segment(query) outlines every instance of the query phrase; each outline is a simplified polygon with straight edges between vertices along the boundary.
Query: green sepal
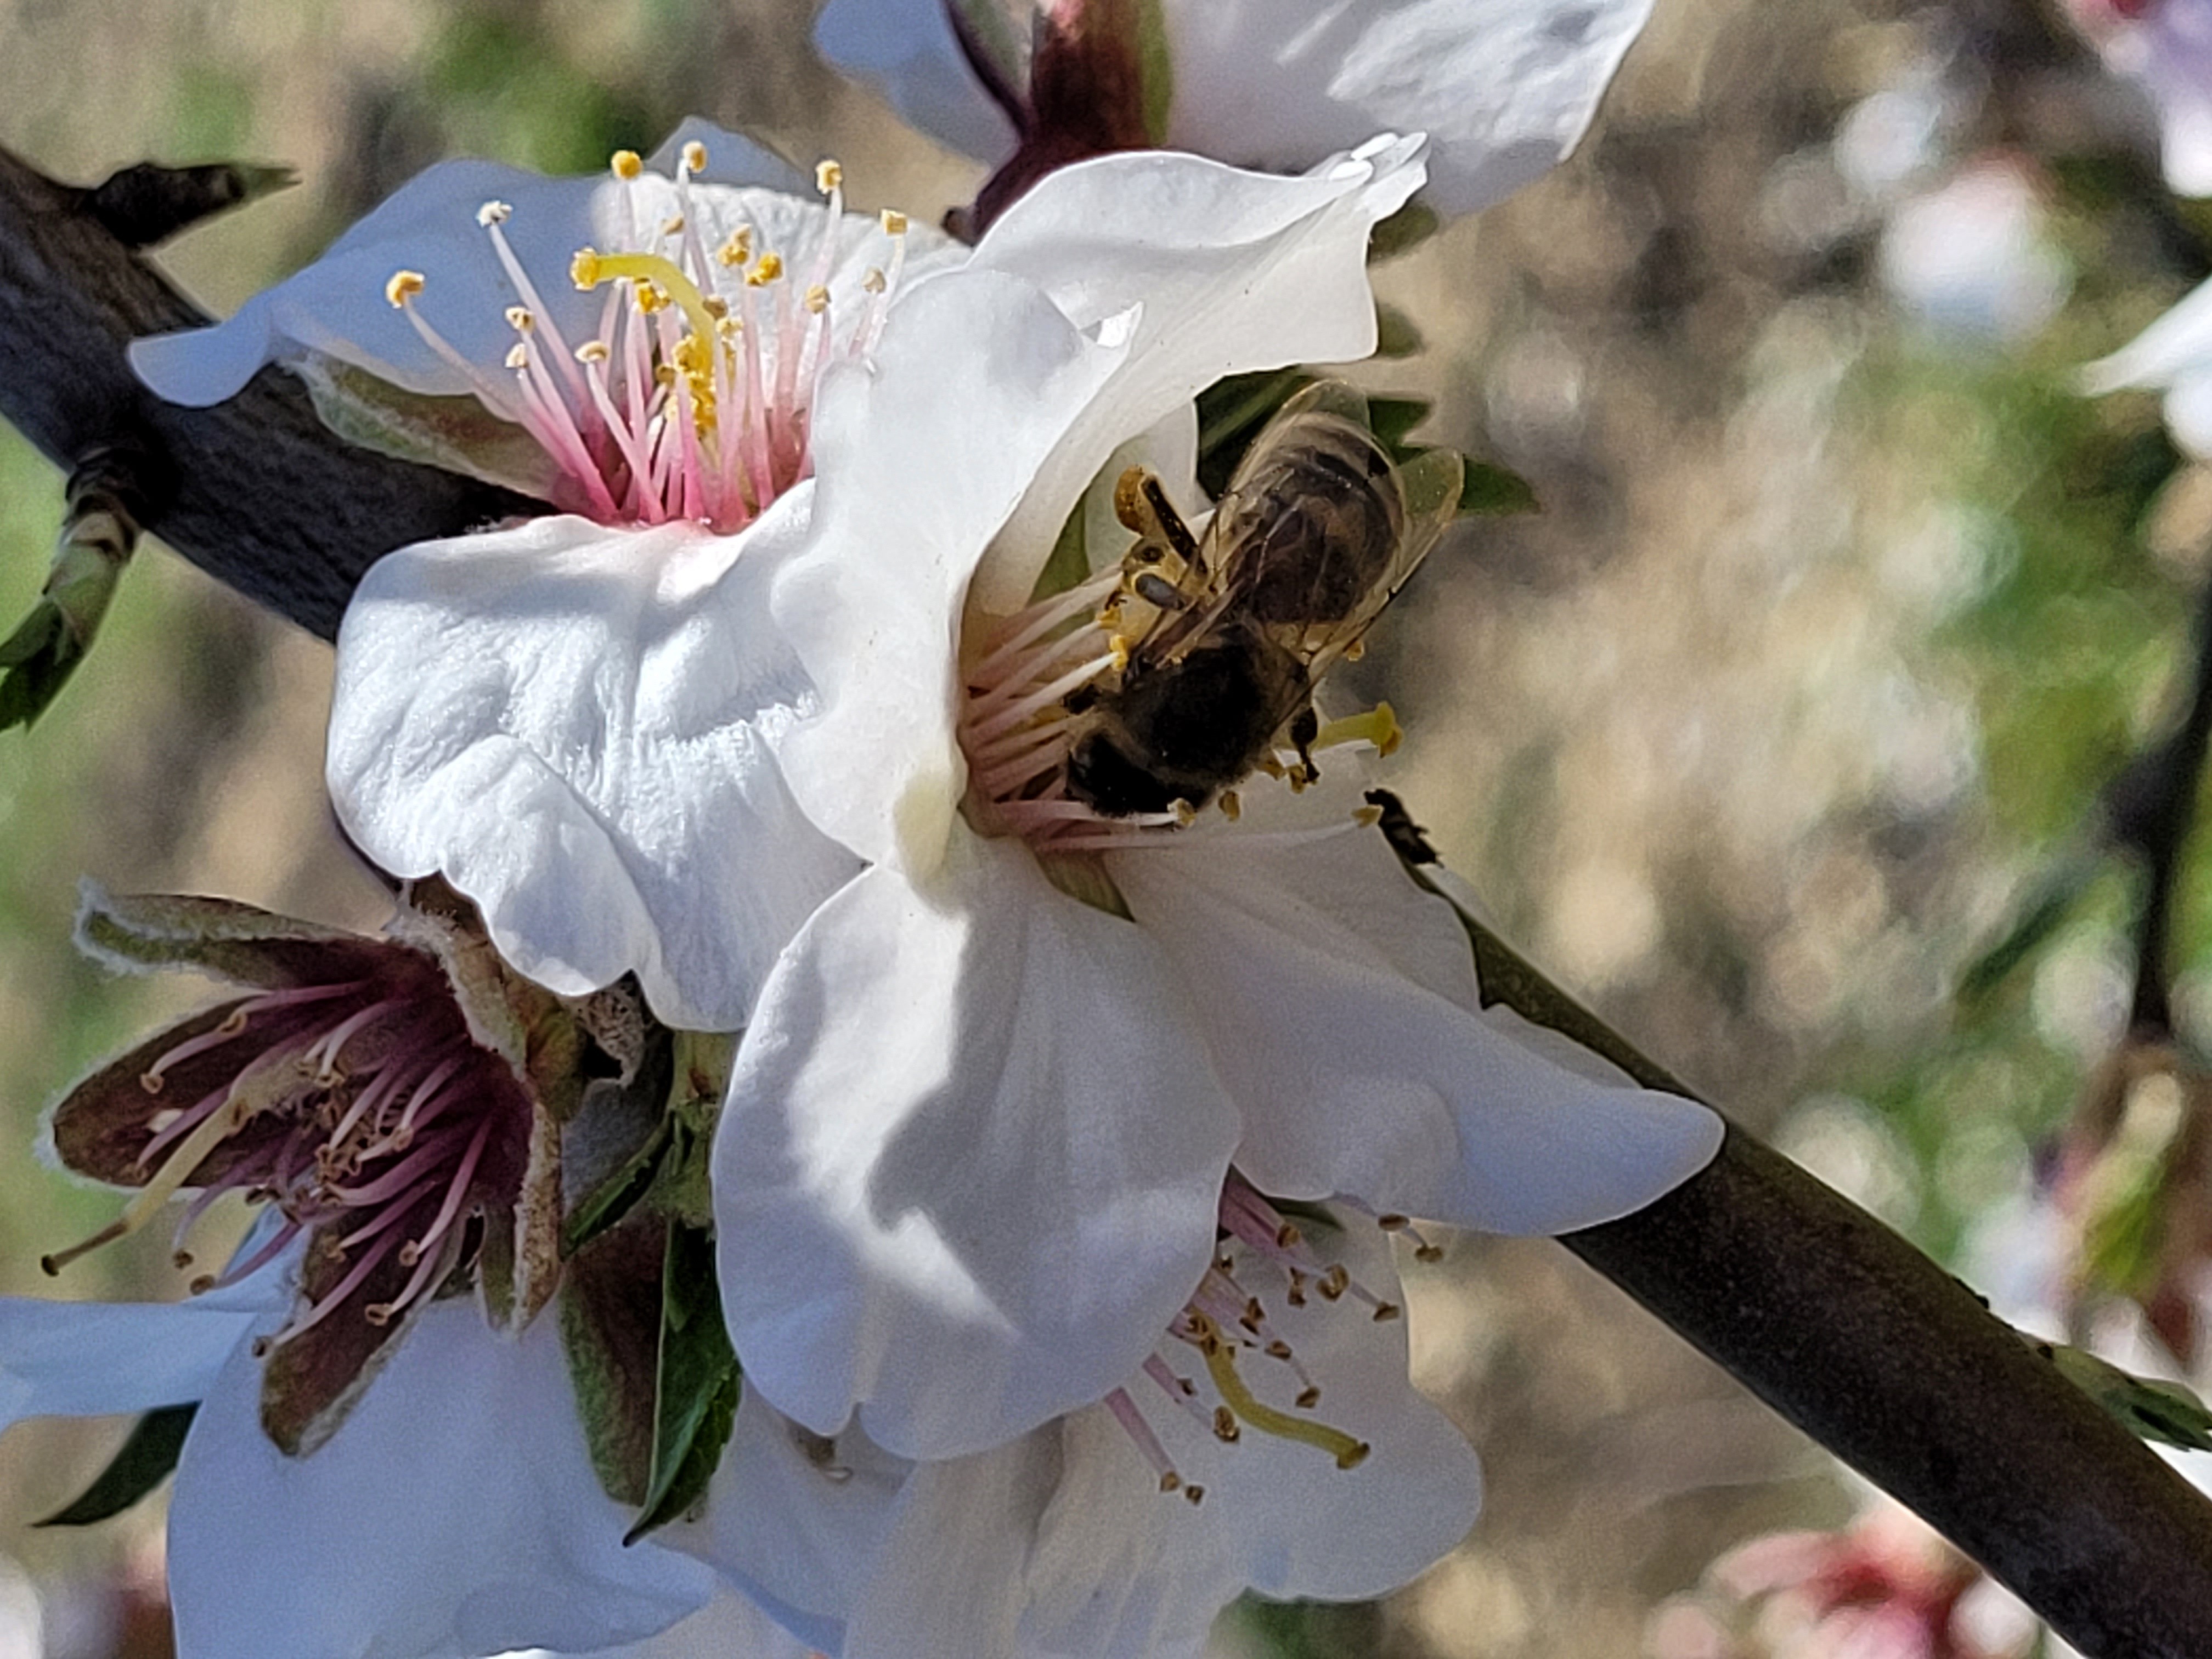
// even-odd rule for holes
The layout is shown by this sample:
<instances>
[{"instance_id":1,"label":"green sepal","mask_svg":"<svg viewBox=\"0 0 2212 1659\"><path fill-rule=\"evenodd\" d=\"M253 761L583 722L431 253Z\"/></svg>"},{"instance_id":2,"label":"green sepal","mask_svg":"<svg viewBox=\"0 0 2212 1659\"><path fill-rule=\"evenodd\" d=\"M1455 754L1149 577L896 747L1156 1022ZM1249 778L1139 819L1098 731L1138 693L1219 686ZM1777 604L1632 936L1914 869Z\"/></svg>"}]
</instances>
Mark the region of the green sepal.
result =
<instances>
[{"instance_id":1,"label":"green sepal","mask_svg":"<svg viewBox=\"0 0 2212 1659\"><path fill-rule=\"evenodd\" d=\"M2179 1382L2139 1377L2080 1349L2063 1345L2037 1344L2038 1352L2051 1361L2059 1372L2137 1437L2187 1450L2212 1451L2212 1411L2191 1389Z\"/></svg>"},{"instance_id":2,"label":"green sepal","mask_svg":"<svg viewBox=\"0 0 2212 1659\"><path fill-rule=\"evenodd\" d=\"M1411 434L1432 411L1433 403L1423 398L1373 397L1367 399L1368 426L1379 443L1398 461L1420 451L1408 441Z\"/></svg>"},{"instance_id":3,"label":"green sepal","mask_svg":"<svg viewBox=\"0 0 2212 1659\"><path fill-rule=\"evenodd\" d=\"M287 364L306 384L319 416L331 431L348 443L402 460L436 467L541 499L550 499L559 471L541 445L524 428L495 416L472 396L436 396L410 392L336 358L312 352Z\"/></svg>"},{"instance_id":4,"label":"green sepal","mask_svg":"<svg viewBox=\"0 0 2212 1659\"><path fill-rule=\"evenodd\" d=\"M1208 495L1217 499L1226 490L1230 480L1251 441L1291 398L1316 381L1316 377L1300 369L1289 368L1231 375L1200 392L1196 400L1199 424L1197 477Z\"/></svg>"},{"instance_id":5,"label":"green sepal","mask_svg":"<svg viewBox=\"0 0 2212 1659\"><path fill-rule=\"evenodd\" d=\"M1458 507L1459 515L1502 515L1540 512L1542 505L1533 486L1519 474L1498 465L1467 459Z\"/></svg>"},{"instance_id":6,"label":"green sepal","mask_svg":"<svg viewBox=\"0 0 2212 1659\"><path fill-rule=\"evenodd\" d=\"M648 1194L661 1173L663 1164L676 1134L673 1117L664 1115L643 1143L571 1211L564 1222L559 1251L564 1261L624 1219Z\"/></svg>"},{"instance_id":7,"label":"green sepal","mask_svg":"<svg viewBox=\"0 0 2212 1659\"><path fill-rule=\"evenodd\" d=\"M113 1457L82 1493L65 1507L33 1523L38 1528L86 1526L104 1521L126 1511L156 1489L176 1468L189 1429L199 1407L196 1402L156 1408L142 1414Z\"/></svg>"},{"instance_id":8,"label":"green sepal","mask_svg":"<svg viewBox=\"0 0 2212 1659\"><path fill-rule=\"evenodd\" d=\"M731 1434L742 1387L739 1366L723 1321L712 1233L708 1230L673 1221L667 1227L651 1468L641 1513L623 1540L629 1545L689 1511L703 1498Z\"/></svg>"}]
</instances>

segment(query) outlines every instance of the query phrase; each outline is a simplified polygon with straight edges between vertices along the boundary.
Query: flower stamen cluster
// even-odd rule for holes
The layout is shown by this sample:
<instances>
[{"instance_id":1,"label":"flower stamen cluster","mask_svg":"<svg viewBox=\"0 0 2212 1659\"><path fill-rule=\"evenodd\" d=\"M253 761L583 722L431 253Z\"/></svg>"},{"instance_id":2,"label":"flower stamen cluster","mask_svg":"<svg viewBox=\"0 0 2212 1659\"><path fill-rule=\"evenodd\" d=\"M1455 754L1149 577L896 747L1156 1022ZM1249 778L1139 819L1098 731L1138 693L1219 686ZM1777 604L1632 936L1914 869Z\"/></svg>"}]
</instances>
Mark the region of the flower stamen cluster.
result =
<instances>
[{"instance_id":1,"label":"flower stamen cluster","mask_svg":"<svg viewBox=\"0 0 2212 1659\"><path fill-rule=\"evenodd\" d=\"M558 465L573 507L605 524L651 524L690 519L726 532L741 529L812 471L808 431L817 384L832 362L866 356L878 337L905 258L906 216L892 211L880 216L891 249L884 267L871 267L860 285L866 298L849 323L834 315L831 286L843 213L842 168L826 161L816 171L827 221L805 272L795 276L749 223L708 248L690 185L708 162L702 143L684 145L673 182L678 211L653 222L639 187L645 167L635 152L617 152L611 171L626 189L628 230L621 249L578 248L568 274L581 292L606 291L594 332L572 346L502 231L514 209L494 200L477 212L518 300L505 313L518 338L506 358L511 385L473 365L423 317L415 302L428 283L422 272L396 271L385 291L429 347L462 374L489 410L527 429Z\"/></svg>"}]
</instances>

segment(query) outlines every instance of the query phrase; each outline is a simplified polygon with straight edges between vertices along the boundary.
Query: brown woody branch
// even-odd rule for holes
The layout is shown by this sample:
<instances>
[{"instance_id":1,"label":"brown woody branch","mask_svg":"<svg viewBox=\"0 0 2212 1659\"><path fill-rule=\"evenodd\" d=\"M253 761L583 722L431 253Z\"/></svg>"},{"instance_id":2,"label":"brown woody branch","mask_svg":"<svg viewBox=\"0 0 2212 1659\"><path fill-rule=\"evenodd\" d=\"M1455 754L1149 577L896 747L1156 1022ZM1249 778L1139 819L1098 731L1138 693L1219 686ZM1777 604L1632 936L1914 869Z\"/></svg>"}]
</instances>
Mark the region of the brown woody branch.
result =
<instances>
[{"instance_id":1,"label":"brown woody branch","mask_svg":"<svg viewBox=\"0 0 2212 1659\"><path fill-rule=\"evenodd\" d=\"M1715 1165L1643 1213L1563 1241L1795 1424L1909 1504L1992 1571L2094 1659L2203 1659L2212 1653L2212 1508L1988 1312L1972 1294L1899 1237L1746 1134L1732 1129ZM459 532L530 505L478 484L349 449L325 433L297 384L270 370L222 408L198 412L164 405L137 386L123 355L130 337L200 322L201 315L136 255L133 246L243 194L216 173L144 175L91 192L56 185L0 151L0 412L66 470L131 457L140 520L187 558L251 598L329 638L357 577L382 553L410 541ZM1492 939L1477 940L1487 993L1574 1033L1659 1086L1676 1086Z\"/></svg>"}]
</instances>

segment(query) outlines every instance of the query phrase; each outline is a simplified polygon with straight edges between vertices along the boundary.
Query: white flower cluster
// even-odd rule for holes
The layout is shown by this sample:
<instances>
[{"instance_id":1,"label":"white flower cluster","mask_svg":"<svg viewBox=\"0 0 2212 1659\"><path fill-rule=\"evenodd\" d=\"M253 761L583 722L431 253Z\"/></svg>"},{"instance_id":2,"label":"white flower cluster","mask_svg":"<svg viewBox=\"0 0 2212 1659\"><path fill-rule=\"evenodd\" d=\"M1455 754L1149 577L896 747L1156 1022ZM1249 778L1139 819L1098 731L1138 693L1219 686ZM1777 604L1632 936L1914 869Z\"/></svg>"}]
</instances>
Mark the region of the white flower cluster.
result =
<instances>
[{"instance_id":1,"label":"white flower cluster","mask_svg":"<svg viewBox=\"0 0 2212 1659\"><path fill-rule=\"evenodd\" d=\"M1389 1235L1413 1223L1553 1233L1632 1212L1705 1164L1718 1121L1482 1002L1462 925L1375 830L1358 745L1328 747L1315 787L1257 782L1226 812L1128 814L1013 788L1066 762L1050 718L1128 648L1107 605L1131 541L1098 503L1135 460L1199 521L1194 397L1224 376L1372 353L1369 234L1427 182L1445 211L1496 200L1572 148L1645 4L1369 3L1160 7L1175 85L1162 143L1048 172L965 247L899 219L847 216L834 167L805 184L740 139L697 126L597 179L540 180L478 162L438 167L222 325L139 343L141 372L166 397L220 401L272 359L295 366L361 430L526 485L566 511L391 554L360 585L341 633L327 779L345 830L380 867L465 895L505 963L559 1000L634 979L661 1025L736 1036L708 1158L714 1261L742 1397L702 1507L625 1550L629 1512L605 1495L556 1320L495 1335L463 1299L425 1304L326 1444L288 1455L257 1419L265 1338L293 1313L303 1246L174 1307L0 1306L0 1402L9 1417L201 1402L178 1472L170 1560L184 1655L463 1656L526 1646L579 1653L647 1636L733 1586L808 1646L855 1659L1193 1653L1233 1595L1366 1598L1405 1582L1464 1534L1480 1494L1474 1454L1409 1383ZM946 90L959 9L835 0L823 41ZM1101 579L1030 609L1072 519ZM411 1125L395 1085L362 1096L342 1125ZM343 1071L347 1026L307 1050L331 1079ZM374 1198L349 1164L317 1190ZM475 1191L472 1164L432 1194Z\"/></svg>"}]
</instances>

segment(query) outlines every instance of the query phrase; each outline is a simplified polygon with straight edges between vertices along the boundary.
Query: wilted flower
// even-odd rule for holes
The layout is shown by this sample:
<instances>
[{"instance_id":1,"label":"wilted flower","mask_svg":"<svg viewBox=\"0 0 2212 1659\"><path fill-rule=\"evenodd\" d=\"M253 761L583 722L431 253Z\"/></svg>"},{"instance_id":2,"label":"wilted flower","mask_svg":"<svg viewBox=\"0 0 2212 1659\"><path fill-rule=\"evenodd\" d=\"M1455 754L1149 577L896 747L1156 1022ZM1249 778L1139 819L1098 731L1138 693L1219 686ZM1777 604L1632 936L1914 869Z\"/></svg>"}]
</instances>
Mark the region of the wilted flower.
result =
<instances>
[{"instance_id":1,"label":"wilted flower","mask_svg":"<svg viewBox=\"0 0 2212 1659\"><path fill-rule=\"evenodd\" d=\"M76 1171L137 1191L120 1222L47 1266L148 1223L173 1194L194 1194L177 1229L179 1267L194 1223L226 1194L262 1207L260 1220L227 1269L198 1274L187 1301L151 1307L0 1301L0 1419L198 1406L178 1463L168 1562L181 1653L460 1656L532 1644L584 1652L658 1631L707 1600L708 1577L665 1551L621 1547L629 1515L606 1495L555 1320L536 1319L559 1274L562 1124L581 1104L593 1030L619 1050L638 1036L635 1018L562 1006L503 971L449 894L404 909L392 940L360 938L212 899L112 899L93 894L80 927L88 950L122 968L192 967L244 989L96 1072L59 1104L50 1127L56 1154Z\"/></svg>"},{"instance_id":2,"label":"wilted flower","mask_svg":"<svg viewBox=\"0 0 2212 1659\"><path fill-rule=\"evenodd\" d=\"M1265 170L1300 171L1379 131L1426 131L1433 145L1428 200L1443 214L1468 213L1501 199L1565 158L1588 128L1601 94L1651 11L1648 0L1566 4L1514 0L1354 0L1353 4L1249 0L1028 0L1011 7L989 0L830 0L817 24L817 42L833 64L868 78L915 125L1001 169L979 201L986 222L1050 168L1111 150L1165 146Z\"/></svg>"}]
</instances>

